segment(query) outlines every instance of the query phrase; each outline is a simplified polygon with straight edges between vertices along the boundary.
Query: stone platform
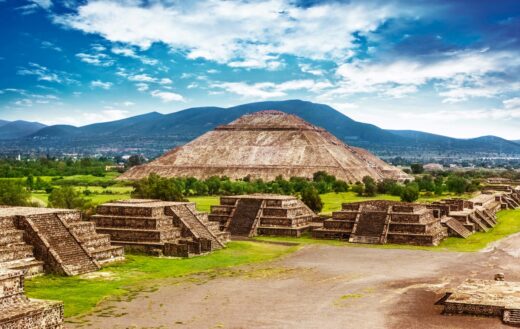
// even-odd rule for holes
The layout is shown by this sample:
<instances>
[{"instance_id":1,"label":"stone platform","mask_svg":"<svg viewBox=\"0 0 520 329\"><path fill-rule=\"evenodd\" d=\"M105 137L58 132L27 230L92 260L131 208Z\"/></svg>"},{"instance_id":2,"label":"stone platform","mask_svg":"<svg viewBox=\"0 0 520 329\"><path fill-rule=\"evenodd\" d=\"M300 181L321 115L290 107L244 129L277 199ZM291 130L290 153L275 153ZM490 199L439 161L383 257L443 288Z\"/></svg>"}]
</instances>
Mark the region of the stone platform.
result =
<instances>
[{"instance_id":1,"label":"stone platform","mask_svg":"<svg viewBox=\"0 0 520 329\"><path fill-rule=\"evenodd\" d=\"M311 229L313 221L318 221L319 217L300 200L293 196L266 194L254 194L250 195L226 196L220 198L220 205L211 207L211 212L208 219L213 222L218 223L222 231L229 231L231 235L252 237L258 235L267 235L292 236L299 237L302 233Z\"/></svg>"},{"instance_id":2,"label":"stone platform","mask_svg":"<svg viewBox=\"0 0 520 329\"><path fill-rule=\"evenodd\" d=\"M0 268L17 269L23 270L26 276L38 275L44 271L64 275L75 275L95 271L105 264L125 259L122 247L111 246L109 235L96 234L93 223L82 220L81 213L75 210L26 207L7 207L0 209Z\"/></svg>"},{"instance_id":3,"label":"stone platform","mask_svg":"<svg viewBox=\"0 0 520 329\"><path fill-rule=\"evenodd\" d=\"M459 286L449 291L437 304L444 305L444 309L443 314L454 315L493 316L500 317L504 323L517 326L520 326L520 282L513 282L489 280L468 279Z\"/></svg>"},{"instance_id":4,"label":"stone platform","mask_svg":"<svg viewBox=\"0 0 520 329\"><path fill-rule=\"evenodd\" d=\"M61 302L47 301L27 298L24 294L24 278L23 271L0 269L0 328L5 329L59 329L63 328L63 305Z\"/></svg>"},{"instance_id":5,"label":"stone platform","mask_svg":"<svg viewBox=\"0 0 520 329\"><path fill-rule=\"evenodd\" d=\"M312 231L314 238L331 239L343 239L355 243L370 243L379 244L390 243L420 245L436 245L447 236L447 230L441 224L441 220L435 217L432 210L420 204L378 200L343 204L341 211L333 212L331 219L326 219L323 223L323 227Z\"/></svg>"},{"instance_id":6,"label":"stone platform","mask_svg":"<svg viewBox=\"0 0 520 329\"><path fill-rule=\"evenodd\" d=\"M158 255L186 257L191 255L204 253L224 247L229 237L227 233L219 231L218 224L209 221L206 213L198 212L195 208L195 204L190 202L169 202L157 200L131 199L100 205L97 209L97 214L92 217L96 224L96 229L98 233L110 235L113 243L130 249Z\"/></svg>"}]
</instances>

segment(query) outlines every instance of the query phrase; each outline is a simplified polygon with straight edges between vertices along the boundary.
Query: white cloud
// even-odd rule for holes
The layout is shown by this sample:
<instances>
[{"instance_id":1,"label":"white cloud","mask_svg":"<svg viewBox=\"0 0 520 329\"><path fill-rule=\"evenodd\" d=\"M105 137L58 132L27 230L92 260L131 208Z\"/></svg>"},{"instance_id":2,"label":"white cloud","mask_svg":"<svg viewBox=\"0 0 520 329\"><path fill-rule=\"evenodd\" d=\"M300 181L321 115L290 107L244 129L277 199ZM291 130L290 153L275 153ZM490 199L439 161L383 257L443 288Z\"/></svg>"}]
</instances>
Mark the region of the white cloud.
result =
<instances>
[{"instance_id":1,"label":"white cloud","mask_svg":"<svg viewBox=\"0 0 520 329\"><path fill-rule=\"evenodd\" d=\"M75 55L83 62L97 66L106 67L111 66L116 62L107 55L102 53L91 54L85 53L84 53L79 53Z\"/></svg>"},{"instance_id":2,"label":"white cloud","mask_svg":"<svg viewBox=\"0 0 520 329\"><path fill-rule=\"evenodd\" d=\"M150 94L154 97L160 98L163 102L169 102L176 101L185 102L185 100L183 96L179 94L171 92L161 91L157 90L153 90Z\"/></svg>"},{"instance_id":3,"label":"white cloud","mask_svg":"<svg viewBox=\"0 0 520 329\"><path fill-rule=\"evenodd\" d=\"M164 78L160 80L159 83L165 85L171 84L174 82L170 79L168 78Z\"/></svg>"},{"instance_id":4,"label":"white cloud","mask_svg":"<svg viewBox=\"0 0 520 329\"><path fill-rule=\"evenodd\" d=\"M153 83L157 82L157 79L146 74L135 74L137 75L132 75L128 77L128 80L132 81Z\"/></svg>"},{"instance_id":5,"label":"white cloud","mask_svg":"<svg viewBox=\"0 0 520 329\"><path fill-rule=\"evenodd\" d=\"M138 55L133 48L129 47L113 47L111 50L113 53L119 55L140 60L143 64L155 66L160 62L158 60L149 58L147 57Z\"/></svg>"},{"instance_id":6,"label":"white cloud","mask_svg":"<svg viewBox=\"0 0 520 329\"><path fill-rule=\"evenodd\" d=\"M503 104L506 109L510 109L519 108L520 110L520 97L513 97L515 98L508 99L503 101Z\"/></svg>"},{"instance_id":7,"label":"white cloud","mask_svg":"<svg viewBox=\"0 0 520 329\"><path fill-rule=\"evenodd\" d=\"M148 90L149 89L149 85L145 83L136 83L135 85L138 91L143 92Z\"/></svg>"},{"instance_id":8,"label":"white cloud","mask_svg":"<svg viewBox=\"0 0 520 329\"><path fill-rule=\"evenodd\" d=\"M30 1L36 4L45 9L49 9L52 5L52 1L50 0L32 0Z\"/></svg>"},{"instance_id":9,"label":"white cloud","mask_svg":"<svg viewBox=\"0 0 520 329\"><path fill-rule=\"evenodd\" d=\"M247 97L262 98L262 99L286 96L288 91L301 90L307 90L313 92L319 92L325 89L332 87L332 84L328 81L300 80L292 80L281 83L263 82L251 84L240 82L222 82L214 83L210 86L213 88L227 90L225 91Z\"/></svg>"},{"instance_id":10,"label":"white cloud","mask_svg":"<svg viewBox=\"0 0 520 329\"><path fill-rule=\"evenodd\" d=\"M40 65L36 63L29 63L27 67L20 67L17 72L18 75L25 76L36 76L39 81L56 82L54 83L68 84L77 83L79 82L73 79L71 74L62 71L58 71L52 70L44 66Z\"/></svg>"},{"instance_id":11,"label":"white cloud","mask_svg":"<svg viewBox=\"0 0 520 329\"><path fill-rule=\"evenodd\" d=\"M135 103L130 101L127 101L123 102L123 104L124 106L129 107L135 105Z\"/></svg>"},{"instance_id":12,"label":"white cloud","mask_svg":"<svg viewBox=\"0 0 520 329\"><path fill-rule=\"evenodd\" d=\"M96 80L91 82L91 87L95 88L99 88L107 90L111 88L113 85L113 83L109 82L105 82L98 80Z\"/></svg>"},{"instance_id":13,"label":"white cloud","mask_svg":"<svg viewBox=\"0 0 520 329\"><path fill-rule=\"evenodd\" d=\"M223 63L231 63L236 67L269 67L269 62L274 60L273 69L281 64L275 59L282 54L286 54L315 59L335 58L344 59L349 56L356 47L353 34L373 31L388 19L400 16L412 16L416 14L410 10L387 5L364 3L350 3L328 2L308 7L298 6L291 0L231 1L210 0L206 1L154 1L143 7L141 1L117 1L99 0L89 2L79 7L77 13L58 16L54 18L55 22L89 33L99 34L108 40L147 49L154 43L163 42L175 50L183 51L191 59L202 58Z\"/></svg>"},{"instance_id":14,"label":"white cloud","mask_svg":"<svg viewBox=\"0 0 520 329\"><path fill-rule=\"evenodd\" d=\"M48 41L42 41L41 46L45 49L50 49L60 52L63 50L61 48Z\"/></svg>"},{"instance_id":15,"label":"white cloud","mask_svg":"<svg viewBox=\"0 0 520 329\"><path fill-rule=\"evenodd\" d=\"M302 72L310 74L317 76L322 76L326 73L321 69L313 67L310 64L302 63L298 65L300 66L299 67Z\"/></svg>"},{"instance_id":16,"label":"white cloud","mask_svg":"<svg viewBox=\"0 0 520 329\"><path fill-rule=\"evenodd\" d=\"M87 112L78 110L76 115L72 116L61 116L57 119L45 120L47 119L42 118L41 122L48 125L61 124L67 124L77 126L85 125L94 123L105 122L123 119L129 116L129 112L124 110L114 109L108 109L98 112Z\"/></svg>"},{"instance_id":17,"label":"white cloud","mask_svg":"<svg viewBox=\"0 0 520 329\"><path fill-rule=\"evenodd\" d=\"M378 93L393 97L401 97L416 92L419 88L433 82L438 88L439 96L443 97L445 102L451 103L463 101L473 97L490 97L511 90L515 86L491 77L492 74L509 72L513 68L520 67L520 57L516 53L505 51L493 52L486 49L478 51L466 51L443 54L439 59L426 62L422 62L415 60L404 59L391 62L378 62L358 60L338 66L336 73L340 80L337 87L330 92L329 96L340 95L348 95L358 93Z\"/></svg>"}]
</instances>

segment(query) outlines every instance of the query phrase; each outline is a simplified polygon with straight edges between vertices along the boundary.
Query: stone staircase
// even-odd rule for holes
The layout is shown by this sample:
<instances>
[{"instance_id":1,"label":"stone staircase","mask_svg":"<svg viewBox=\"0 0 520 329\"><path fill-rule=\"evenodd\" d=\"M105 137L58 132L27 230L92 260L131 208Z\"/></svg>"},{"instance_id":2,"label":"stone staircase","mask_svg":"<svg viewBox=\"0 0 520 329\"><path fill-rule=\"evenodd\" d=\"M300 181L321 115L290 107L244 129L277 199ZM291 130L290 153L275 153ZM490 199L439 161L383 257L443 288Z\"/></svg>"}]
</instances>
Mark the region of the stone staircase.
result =
<instances>
[{"instance_id":1,"label":"stone staircase","mask_svg":"<svg viewBox=\"0 0 520 329\"><path fill-rule=\"evenodd\" d=\"M486 224L473 214L469 214L469 220L473 223L477 225L479 231L488 232L490 228Z\"/></svg>"},{"instance_id":2,"label":"stone staircase","mask_svg":"<svg viewBox=\"0 0 520 329\"><path fill-rule=\"evenodd\" d=\"M40 252L45 253L50 257L55 264L49 268L52 271L60 270L67 275L74 275L86 273L98 270L100 267L89 254L87 250L83 247L71 233L63 221L55 213L48 213L39 215L25 216L24 221L32 228L31 233L35 234L40 242ZM42 259L48 258L42 254Z\"/></svg>"},{"instance_id":3,"label":"stone staircase","mask_svg":"<svg viewBox=\"0 0 520 329\"><path fill-rule=\"evenodd\" d=\"M503 322L506 324L516 326L520 326L520 310L518 309L505 309L503 313Z\"/></svg>"},{"instance_id":4,"label":"stone staircase","mask_svg":"<svg viewBox=\"0 0 520 329\"><path fill-rule=\"evenodd\" d=\"M76 240L86 249L91 258L95 259L99 265L103 265L118 261L124 260L124 248L120 246L112 246L109 234L99 234L96 232L94 223L80 220L75 220L67 222L71 234L75 236Z\"/></svg>"},{"instance_id":5,"label":"stone staircase","mask_svg":"<svg viewBox=\"0 0 520 329\"><path fill-rule=\"evenodd\" d=\"M0 328L5 329L59 329L63 328L63 304L60 302L56 302L32 299L28 299L24 294L24 278L23 271L0 269Z\"/></svg>"},{"instance_id":6,"label":"stone staircase","mask_svg":"<svg viewBox=\"0 0 520 329\"><path fill-rule=\"evenodd\" d=\"M369 213L361 212L357 215L353 230L348 242L355 243L382 244L386 243L386 239L388 231L390 220L389 212L390 208L385 212L371 212Z\"/></svg>"},{"instance_id":7,"label":"stone staircase","mask_svg":"<svg viewBox=\"0 0 520 329\"><path fill-rule=\"evenodd\" d=\"M23 271L24 275L27 277L38 275L43 273L43 262L35 259L33 252L33 247L24 242L24 230L18 230L15 224L16 219L12 216L7 218L0 218L0 269L10 269Z\"/></svg>"},{"instance_id":8,"label":"stone staircase","mask_svg":"<svg viewBox=\"0 0 520 329\"><path fill-rule=\"evenodd\" d=\"M260 199L252 199L244 198L238 200L237 204L232 217L229 224L228 228L232 236L245 236L249 237L255 229L254 225L257 218L261 210L262 200Z\"/></svg>"},{"instance_id":9,"label":"stone staircase","mask_svg":"<svg viewBox=\"0 0 520 329\"><path fill-rule=\"evenodd\" d=\"M212 250L221 248L225 247L224 242L219 239L218 224L214 223L210 223L204 215L195 211L190 208L188 204L182 204L177 206L171 206L170 209L175 215L178 220L191 232L195 239L205 239L210 241ZM212 224L216 224L218 226L213 226Z\"/></svg>"},{"instance_id":10,"label":"stone staircase","mask_svg":"<svg viewBox=\"0 0 520 329\"><path fill-rule=\"evenodd\" d=\"M476 209L475 214L475 215L483 221L487 226L491 228L495 226L496 224L496 223L489 215L484 212L480 210Z\"/></svg>"},{"instance_id":11,"label":"stone staircase","mask_svg":"<svg viewBox=\"0 0 520 329\"><path fill-rule=\"evenodd\" d=\"M444 223L447 227L457 234L460 237L465 238L467 238L473 233L467 229L457 220L453 218L448 218Z\"/></svg>"}]
</instances>

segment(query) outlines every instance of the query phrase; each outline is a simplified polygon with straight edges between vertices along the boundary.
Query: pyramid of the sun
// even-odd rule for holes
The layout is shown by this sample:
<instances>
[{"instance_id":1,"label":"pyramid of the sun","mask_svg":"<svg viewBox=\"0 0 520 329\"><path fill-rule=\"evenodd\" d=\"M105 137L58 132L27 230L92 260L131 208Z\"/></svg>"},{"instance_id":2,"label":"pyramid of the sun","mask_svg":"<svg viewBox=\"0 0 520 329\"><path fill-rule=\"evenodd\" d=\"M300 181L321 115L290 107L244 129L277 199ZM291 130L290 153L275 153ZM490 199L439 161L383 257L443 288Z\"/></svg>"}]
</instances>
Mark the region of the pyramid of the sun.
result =
<instances>
[{"instance_id":1,"label":"pyramid of the sun","mask_svg":"<svg viewBox=\"0 0 520 329\"><path fill-rule=\"evenodd\" d=\"M198 178L205 178L213 176L227 176L233 179L239 179L249 176L256 179L273 180L280 175L287 179L294 176L311 178L316 171L324 171L346 181L353 183L361 180L365 176L370 176L377 180L386 178L400 180L409 178L403 171L386 163L364 149L348 146L322 128L311 125L297 116L278 111L268 110L245 115L227 125L218 127L183 146L174 149L149 164L135 167L123 174L119 179L141 179L152 173L165 177L175 177L192 176Z\"/></svg>"}]
</instances>

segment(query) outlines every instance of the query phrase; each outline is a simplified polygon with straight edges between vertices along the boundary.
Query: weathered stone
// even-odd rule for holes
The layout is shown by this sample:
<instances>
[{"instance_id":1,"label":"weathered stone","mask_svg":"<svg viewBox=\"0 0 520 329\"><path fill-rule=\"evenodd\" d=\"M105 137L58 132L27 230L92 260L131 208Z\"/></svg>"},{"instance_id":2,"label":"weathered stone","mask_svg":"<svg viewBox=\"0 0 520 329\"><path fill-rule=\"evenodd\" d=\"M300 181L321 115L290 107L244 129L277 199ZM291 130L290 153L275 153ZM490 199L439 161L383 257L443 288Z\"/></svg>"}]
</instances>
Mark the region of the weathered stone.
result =
<instances>
[{"instance_id":1,"label":"weathered stone","mask_svg":"<svg viewBox=\"0 0 520 329\"><path fill-rule=\"evenodd\" d=\"M130 199L101 205L97 209L97 214L93 216L97 232L109 235L114 243L130 249L142 251L153 254L159 254L170 256L187 257L191 254L199 254L224 247L229 237L227 233L219 231L218 226L208 221L207 214L196 211L194 203L186 202L166 202L158 200Z\"/></svg>"},{"instance_id":2,"label":"weathered stone","mask_svg":"<svg viewBox=\"0 0 520 329\"><path fill-rule=\"evenodd\" d=\"M407 203L379 200L344 204L341 211L333 212L332 218L323 221L323 227L313 230L313 236L317 238L332 239L344 239L356 243L374 243L378 244L391 243L419 245L437 245L447 234L446 228L442 227L440 219L435 217L433 211L420 204Z\"/></svg>"},{"instance_id":3,"label":"weathered stone","mask_svg":"<svg viewBox=\"0 0 520 329\"><path fill-rule=\"evenodd\" d=\"M22 269L27 276L39 274L44 271L65 275L74 275L97 270L103 264L124 259L123 248L111 246L109 237L97 234L92 223L83 221L80 212L76 210L23 207L0 208L0 264L0 268Z\"/></svg>"},{"instance_id":4,"label":"weathered stone","mask_svg":"<svg viewBox=\"0 0 520 329\"><path fill-rule=\"evenodd\" d=\"M520 325L520 282L510 282L499 280L490 280L468 279L459 286L448 291L445 295L437 304L444 305L444 314L448 314L482 316L494 316L501 317L504 323L515 325Z\"/></svg>"},{"instance_id":5,"label":"weathered stone","mask_svg":"<svg viewBox=\"0 0 520 329\"><path fill-rule=\"evenodd\" d=\"M348 146L323 129L312 125L296 116L277 111L262 111L243 116L229 124L218 128L201 136L190 143L172 150L151 163L132 168L117 179L126 180L142 179L152 173L165 177L175 177L190 176L198 178L207 178L211 176L227 176L233 179L240 179L248 176L255 179L273 180L278 176L289 178L293 176L311 178L316 171L324 171L348 182L355 183L367 175L379 181L384 178L403 180L410 177L398 168L391 166L364 149Z\"/></svg>"},{"instance_id":6,"label":"weathered stone","mask_svg":"<svg viewBox=\"0 0 520 329\"><path fill-rule=\"evenodd\" d=\"M47 301L27 298L24 294L24 278L23 271L0 269L0 328L5 329L59 329L63 328L63 305L61 302Z\"/></svg>"},{"instance_id":7,"label":"weathered stone","mask_svg":"<svg viewBox=\"0 0 520 329\"><path fill-rule=\"evenodd\" d=\"M220 197L220 206L212 206L209 216L209 220L220 224L221 231L229 231L231 235L242 236L269 235L294 236L300 236L302 232L309 230L312 226L312 222L318 220L318 216L301 201L293 196L276 195L266 194L253 194L249 195L232 196Z\"/></svg>"}]
</instances>

